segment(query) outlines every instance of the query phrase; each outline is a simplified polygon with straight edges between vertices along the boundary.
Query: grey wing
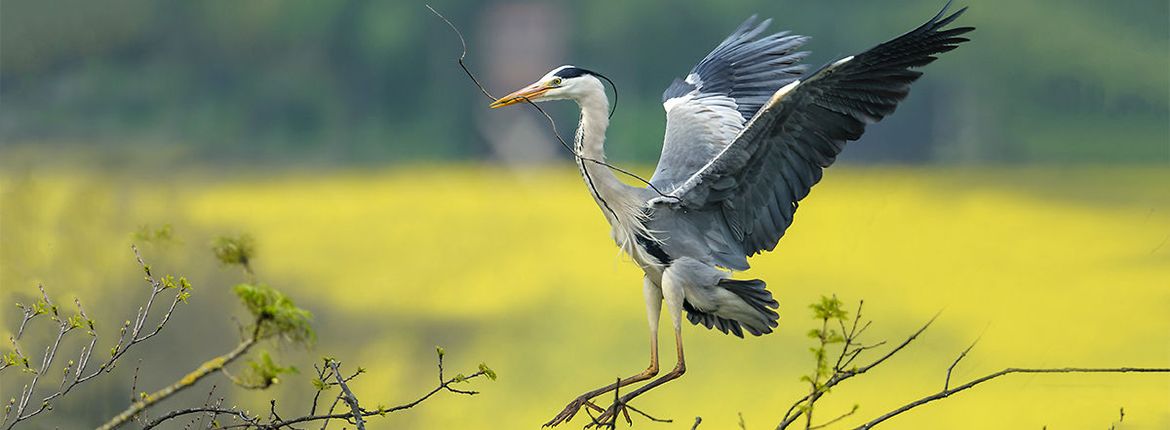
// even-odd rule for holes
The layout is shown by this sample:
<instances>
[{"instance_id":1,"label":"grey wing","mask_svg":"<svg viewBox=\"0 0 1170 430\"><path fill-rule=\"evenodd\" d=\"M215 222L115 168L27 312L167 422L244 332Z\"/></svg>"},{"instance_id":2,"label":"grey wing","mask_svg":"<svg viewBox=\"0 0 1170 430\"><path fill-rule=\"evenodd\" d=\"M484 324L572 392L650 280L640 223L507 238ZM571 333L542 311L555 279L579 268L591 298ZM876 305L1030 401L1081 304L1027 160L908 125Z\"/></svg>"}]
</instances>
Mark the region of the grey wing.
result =
<instances>
[{"instance_id":1,"label":"grey wing","mask_svg":"<svg viewBox=\"0 0 1170 430\"><path fill-rule=\"evenodd\" d=\"M696 65L684 79L676 79L663 95L663 104L668 119L662 153L651 182L660 189L670 189L690 176L709 161L741 131L746 123L778 88L793 80L805 71L804 66L797 64L808 52L793 52L809 39L803 36L789 35L785 32L762 36L772 20L759 21L753 16L747 20Z\"/></svg>"},{"instance_id":2,"label":"grey wing","mask_svg":"<svg viewBox=\"0 0 1170 430\"><path fill-rule=\"evenodd\" d=\"M802 80L795 81L776 92L736 139L702 169L690 177L672 193L678 200L656 199L655 207L661 209L660 203L673 210L674 222L691 225L712 231L705 240L721 266L741 270L747 267L746 257L767 250L772 250L792 222L798 203L822 177L822 169L832 164L846 142L859 139L867 124L877 122L894 111L898 102L908 95L910 86L922 73L911 69L931 64L937 54L952 50L967 39L958 36L971 31L971 27L943 29L964 12L965 8L944 18L945 9L921 27L860 54L828 64Z\"/></svg>"}]
</instances>

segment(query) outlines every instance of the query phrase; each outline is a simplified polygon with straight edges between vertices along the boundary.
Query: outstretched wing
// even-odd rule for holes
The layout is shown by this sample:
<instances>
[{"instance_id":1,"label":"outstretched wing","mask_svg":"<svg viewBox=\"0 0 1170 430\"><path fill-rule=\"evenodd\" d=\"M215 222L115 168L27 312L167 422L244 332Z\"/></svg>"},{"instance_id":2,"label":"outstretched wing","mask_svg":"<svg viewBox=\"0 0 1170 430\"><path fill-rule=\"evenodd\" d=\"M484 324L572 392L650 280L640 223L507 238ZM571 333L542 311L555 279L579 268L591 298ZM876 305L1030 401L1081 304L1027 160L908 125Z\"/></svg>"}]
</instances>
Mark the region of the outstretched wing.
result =
<instances>
[{"instance_id":1,"label":"outstretched wing","mask_svg":"<svg viewBox=\"0 0 1170 430\"><path fill-rule=\"evenodd\" d=\"M797 78L806 69L797 63L806 56L808 52L793 52L809 39L783 32L760 37L766 30L772 20L758 22L754 15L747 20L692 69L685 79L676 79L663 95L663 105L668 117L663 149L657 168L651 181L658 188L672 188L685 180L708 162L734 139L748 121L778 88Z\"/></svg>"},{"instance_id":2,"label":"outstretched wing","mask_svg":"<svg viewBox=\"0 0 1170 430\"><path fill-rule=\"evenodd\" d=\"M742 258L726 258L728 249L719 249L724 267L747 268L746 257L774 247L792 222L798 203L822 177L822 169L832 164L847 142L860 138L867 124L877 122L894 111L898 102L907 96L911 85L922 73L911 69L927 65L936 59L935 55L952 50L967 39L958 36L971 31L972 27L943 29L967 9L945 17L945 7L934 18L916 29L862 53L827 65L803 79L794 81L777 91L737 137L704 167L671 192L678 200L656 199L674 210L678 217L708 217L695 223L711 223L713 218L721 221L718 230L731 237L708 238L708 242L723 248L735 244Z\"/></svg>"}]
</instances>

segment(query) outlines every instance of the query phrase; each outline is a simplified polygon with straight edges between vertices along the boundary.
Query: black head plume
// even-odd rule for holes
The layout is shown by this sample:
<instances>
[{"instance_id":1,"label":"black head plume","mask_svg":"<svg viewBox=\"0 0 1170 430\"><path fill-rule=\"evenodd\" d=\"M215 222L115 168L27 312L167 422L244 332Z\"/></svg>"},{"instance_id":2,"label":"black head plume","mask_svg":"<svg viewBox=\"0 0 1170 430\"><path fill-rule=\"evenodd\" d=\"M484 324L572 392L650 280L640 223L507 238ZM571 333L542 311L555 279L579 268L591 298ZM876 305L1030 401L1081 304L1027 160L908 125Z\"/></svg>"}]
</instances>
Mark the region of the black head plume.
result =
<instances>
[{"instance_id":1,"label":"black head plume","mask_svg":"<svg viewBox=\"0 0 1170 430\"><path fill-rule=\"evenodd\" d=\"M609 78L597 72L573 66L568 66L557 71L554 75L566 79L579 77L585 75L592 75L608 82L614 93L614 101L609 114L610 119L616 110L618 99L618 91L615 83Z\"/></svg>"}]
</instances>

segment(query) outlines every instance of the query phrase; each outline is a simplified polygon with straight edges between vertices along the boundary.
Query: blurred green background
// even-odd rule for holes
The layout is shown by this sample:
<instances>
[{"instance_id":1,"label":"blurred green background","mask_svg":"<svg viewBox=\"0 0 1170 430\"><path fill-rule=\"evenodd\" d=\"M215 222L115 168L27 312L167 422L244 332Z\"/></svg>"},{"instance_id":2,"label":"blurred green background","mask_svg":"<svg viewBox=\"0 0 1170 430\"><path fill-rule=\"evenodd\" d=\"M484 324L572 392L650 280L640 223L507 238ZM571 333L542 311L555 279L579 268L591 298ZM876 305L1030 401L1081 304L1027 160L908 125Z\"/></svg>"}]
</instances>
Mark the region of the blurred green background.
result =
<instances>
[{"instance_id":1,"label":"blurred green background","mask_svg":"<svg viewBox=\"0 0 1170 430\"><path fill-rule=\"evenodd\" d=\"M509 158L506 149L494 148L475 121L490 121L483 99L453 63L460 51L456 37L418 2L346 1L157 2L128 0L98 2L5 0L0 30L3 109L0 138L6 148L30 145L94 154L115 164L127 152L164 151L176 158L213 162L381 165L400 161ZM1170 98L1166 1L1150 0L1107 3L1092 0L1032 1L983 0L974 2L963 22L977 26L976 41L935 65L899 114L867 134L867 143L846 151L846 161L943 162L1168 162ZM814 66L857 52L912 28L938 9L942 1L824 1L813 6L791 1L729 2L714 1L558 2L437 1L432 4L460 25L470 42L469 62L498 94L535 79L554 66L571 63L603 72L616 81L622 94L609 145L613 159L640 163L655 162L662 136L661 92L750 14L776 18L773 28L812 36L810 64ZM566 112L560 125L570 132L574 115Z\"/></svg>"},{"instance_id":2,"label":"blurred green background","mask_svg":"<svg viewBox=\"0 0 1170 430\"><path fill-rule=\"evenodd\" d=\"M409 412L373 422L371 428L536 428L581 391L643 368L646 352L640 273L614 248L604 221L541 119L525 109L493 110L457 66L459 39L420 3L404 1L216 1L200 2L0 0L0 333L9 334L17 320L11 301L29 301L40 282L61 302L83 299L109 346L121 321L132 317L146 291L128 245L137 241L157 272L187 275L197 286L191 305L179 309L165 338L144 345L113 373L83 387L27 428L89 428L128 405L137 361L142 359L137 391L153 391L235 344L239 308L229 288L247 277L216 265L208 249L216 235L248 232L258 239L258 275L314 312L321 340L313 350L264 344L280 361L302 369L269 392L240 391L217 376L159 409L203 403L213 383L229 403L263 411L272 396L292 416L309 401L311 366L322 354L371 370L353 386L365 403L403 404L432 387L434 344L446 346L450 369L470 372L482 360L501 374L496 383L476 383L477 398L439 397ZM862 405L852 425L937 388L955 355L980 335L983 340L955 375L967 379L1009 366L1166 366L1170 359L1170 141L1170 3L1159 0L1118 2L973 0L961 23L978 27L970 42L931 65L897 112L850 146L806 201L776 252L755 257L747 277L764 277L782 305L778 332L745 341L687 326L688 375L645 397L644 408L677 421L644 428L686 428L700 414L706 428L734 428L742 411L750 429L770 428L805 388L797 378L811 370L808 305L827 293L866 301L874 341L902 337L943 308L943 316L916 347L878 372L835 390L821 417ZM812 36L810 66L850 55L915 27L936 12L942 1L708 1L434 1L469 39L468 63L497 95L514 89L565 63L597 70L615 80L621 93L607 146L612 161L647 175L658 157L664 123L660 94L751 13L776 19L772 28ZM889 428L1079 428L1160 429L1170 427L1170 380L1163 376L1037 377L1003 380L891 422ZM550 106L563 136L572 136L576 108L563 102ZM175 241L141 244L132 232L171 224ZM0 399L17 394L23 375L0 373ZM43 342L51 330L43 325L27 342Z\"/></svg>"}]
</instances>

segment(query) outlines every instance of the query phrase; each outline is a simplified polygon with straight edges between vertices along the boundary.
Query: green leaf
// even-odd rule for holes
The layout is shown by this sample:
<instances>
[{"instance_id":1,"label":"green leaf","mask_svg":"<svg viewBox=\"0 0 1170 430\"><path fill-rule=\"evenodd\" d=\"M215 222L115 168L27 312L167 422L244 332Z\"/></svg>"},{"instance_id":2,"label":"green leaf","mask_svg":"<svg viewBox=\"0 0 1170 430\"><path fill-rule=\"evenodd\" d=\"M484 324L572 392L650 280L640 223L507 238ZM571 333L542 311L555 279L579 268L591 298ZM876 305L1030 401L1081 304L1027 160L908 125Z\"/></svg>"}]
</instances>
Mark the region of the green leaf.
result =
<instances>
[{"instance_id":1,"label":"green leaf","mask_svg":"<svg viewBox=\"0 0 1170 430\"><path fill-rule=\"evenodd\" d=\"M70 328L79 328L83 327L85 320L80 314L77 314L67 317L66 322Z\"/></svg>"},{"instance_id":2,"label":"green leaf","mask_svg":"<svg viewBox=\"0 0 1170 430\"><path fill-rule=\"evenodd\" d=\"M247 268L255 253L255 241L250 235L244 234L235 237L223 236L219 237L213 242L212 249L214 255L221 264L229 266L234 265L239 265Z\"/></svg>"},{"instance_id":3,"label":"green leaf","mask_svg":"<svg viewBox=\"0 0 1170 430\"><path fill-rule=\"evenodd\" d=\"M259 335L264 338L271 337L280 337L288 341L305 345L311 344L315 339L315 334L311 326L312 313L296 306L294 302L282 293L264 284L240 284L234 287L234 291L245 307L251 314L259 326Z\"/></svg>"},{"instance_id":4,"label":"green leaf","mask_svg":"<svg viewBox=\"0 0 1170 430\"><path fill-rule=\"evenodd\" d=\"M481 363L478 368L480 372L481 372L489 378L494 381L497 379L496 373L485 364Z\"/></svg>"},{"instance_id":5,"label":"green leaf","mask_svg":"<svg viewBox=\"0 0 1170 430\"><path fill-rule=\"evenodd\" d=\"M835 296L830 297L826 296L822 296L819 303L815 303L810 306L814 313L814 317L819 320L828 320L832 319L839 320L843 320L847 319L847 313L842 307L843 303Z\"/></svg>"},{"instance_id":6,"label":"green leaf","mask_svg":"<svg viewBox=\"0 0 1170 430\"><path fill-rule=\"evenodd\" d=\"M283 367L276 364L267 351L261 351L257 358L252 359L248 361L248 369L240 379L243 384L250 388L267 388L280 382L279 376L283 374L292 373L296 373L297 369L291 366L287 367ZM318 380L314 380L314 385L323 389L324 383Z\"/></svg>"}]
</instances>

